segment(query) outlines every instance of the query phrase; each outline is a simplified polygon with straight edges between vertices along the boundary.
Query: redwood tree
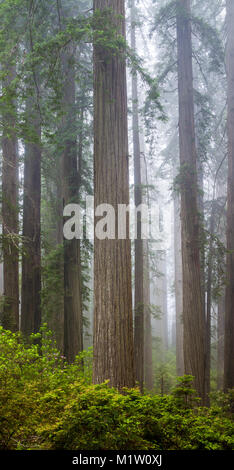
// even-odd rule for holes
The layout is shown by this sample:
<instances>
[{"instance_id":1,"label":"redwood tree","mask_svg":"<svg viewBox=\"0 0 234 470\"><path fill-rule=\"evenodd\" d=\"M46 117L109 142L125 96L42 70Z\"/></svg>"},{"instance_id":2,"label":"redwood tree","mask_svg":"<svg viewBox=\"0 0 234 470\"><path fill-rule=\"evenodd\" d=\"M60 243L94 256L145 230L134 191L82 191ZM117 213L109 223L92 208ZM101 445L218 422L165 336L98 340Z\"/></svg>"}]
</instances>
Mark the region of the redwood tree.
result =
<instances>
[{"instance_id":1,"label":"redwood tree","mask_svg":"<svg viewBox=\"0 0 234 470\"><path fill-rule=\"evenodd\" d=\"M180 376L184 375L184 365L183 342L183 304L182 267L181 244L181 228L180 209L181 211L180 203L180 199L179 194L176 193L174 196L174 249L175 271L175 297L176 319L176 365L177 375ZM173 175L175 180L177 174L177 170L176 166L177 160L173 164Z\"/></svg>"},{"instance_id":2,"label":"redwood tree","mask_svg":"<svg viewBox=\"0 0 234 470\"><path fill-rule=\"evenodd\" d=\"M94 383L100 383L105 380L109 380L110 385L118 388L134 386L133 329L132 320L131 265L130 241L128 237L124 239L107 239L101 240L95 237L94 254L94 353L93 376ZM110 204L115 208L117 228L117 212L118 204L129 204L128 145L127 110L126 65L119 49L115 54L98 41L99 37L97 32L94 48L94 182L95 208L100 204L105 203ZM94 9L96 16L97 28L102 29L110 37L110 27L113 36L119 35L125 37L125 18L124 0L94 0ZM105 14L112 16L106 21Z\"/></svg>"},{"instance_id":3,"label":"redwood tree","mask_svg":"<svg viewBox=\"0 0 234 470\"><path fill-rule=\"evenodd\" d=\"M179 102L179 125L180 159L181 197L182 252L183 278L183 312L184 334L184 357L185 373L195 376L195 387L200 397L205 401L205 322L202 298L201 281L199 231L199 220L197 202L197 172L196 165L197 161L195 140L193 85L192 54L190 0L177 0L177 34L178 56L178 80Z\"/></svg>"},{"instance_id":4,"label":"redwood tree","mask_svg":"<svg viewBox=\"0 0 234 470\"><path fill-rule=\"evenodd\" d=\"M62 126L63 151L62 156L62 174L63 200L64 206L70 203L78 203L79 189L79 179L77 158L78 158L76 135L76 119L75 108L76 102L75 73L73 61L74 47L68 46L64 52L62 57L63 73L66 78L63 89L63 103L65 111ZM73 240L64 240L64 354L69 362L74 361L76 355L83 350L82 313L81 286L81 269L80 240L74 238Z\"/></svg>"},{"instance_id":5,"label":"redwood tree","mask_svg":"<svg viewBox=\"0 0 234 470\"><path fill-rule=\"evenodd\" d=\"M143 241L141 237L141 214L139 210L137 214L136 226L137 230L135 242L135 287L134 291L135 295L134 308L135 317L134 318L134 342L135 364L136 369L135 371L136 379L140 386L141 391L143 391L144 377L144 288L144 264ZM141 157L140 141L139 126L138 95L138 84L137 71L132 71L132 114L133 136L134 171L134 199L136 208L142 204L142 192ZM131 47L133 51L136 51L136 23L135 0L131 0Z\"/></svg>"},{"instance_id":6,"label":"redwood tree","mask_svg":"<svg viewBox=\"0 0 234 470\"><path fill-rule=\"evenodd\" d=\"M76 47L72 41L63 50L61 54L61 64L63 80L62 93L62 107L64 111L60 129L61 135L61 145L62 149L61 164L62 198L64 207L71 203L78 203L79 196L80 176L78 169L80 168L82 136L80 136L78 149L77 137L76 84L75 67ZM64 264L64 353L69 363L73 362L77 354L83 350L82 302L81 273L81 255L80 240L75 238L71 240L64 239L63 244ZM63 30L66 24L66 16L65 5L59 0L57 3L60 22L60 29Z\"/></svg>"},{"instance_id":7,"label":"redwood tree","mask_svg":"<svg viewBox=\"0 0 234 470\"><path fill-rule=\"evenodd\" d=\"M227 106L228 106L227 119L228 149L228 191L227 214L227 280L226 297L225 320L224 361L224 389L234 388L234 300L234 4L232 0L226 0L227 18L227 36L226 59L228 89Z\"/></svg>"},{"instance_id":8,"label":"redwood tree","mask_svg":"<svg viewBox=\"0 0 234 470\"><path fill-rule=\"evenodd\" d=\"M23 221L23 247L22 270L21 312L21 330L27 336L38 331L41 325L41 301L40 297L41 289L41 227L40 223L41 205L41 120L34 86L33 85L34 95L30 98L28 98L26 106L26 118L29 129L29 137L25 144L24 177Z\"/></svg>"},{"instance_id":9,"label":"redwood tree","mask_svg":"<svg viewBox=\"0 0 234 470\"><path fill-rule=\"evenodd\" d=\"M19 290L18 235L18 147L15 127L16 107L14 97L14 89L12 85L16 75L16 71L15 66L10 63L3 65L6 72L6 76L3 82L3 95L5 98L2 114L3 133L2 138L2 155L3 159L2 170L2 216L3 238L3 272L4 302L1 323L4 328L16 331L19 329Z\"/></svg>"}]
</instances>

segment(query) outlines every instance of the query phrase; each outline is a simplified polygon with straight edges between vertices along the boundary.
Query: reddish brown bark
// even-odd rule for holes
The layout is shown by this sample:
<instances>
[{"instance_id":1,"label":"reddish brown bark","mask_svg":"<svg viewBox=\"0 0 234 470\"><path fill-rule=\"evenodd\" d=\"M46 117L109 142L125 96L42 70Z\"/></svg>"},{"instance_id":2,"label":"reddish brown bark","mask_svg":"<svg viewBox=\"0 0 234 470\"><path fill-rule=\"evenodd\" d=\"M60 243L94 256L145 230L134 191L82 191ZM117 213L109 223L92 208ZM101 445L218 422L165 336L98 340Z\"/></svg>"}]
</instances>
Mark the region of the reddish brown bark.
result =
<instances>
[{"instance_id":1,"label":"reddish brown bark","mask_svg":"<svg viewBox=\"0 0 234 470\"><path fill-rule=\"evenodd\" d=\"M227 248L228 252L227 257L227 280L226 297L225 320L224 372L224 389L227 390L234 387L234 300L234 4L232 0L227 0L226 4L227 14L227 38L226 57L227 71L228 93L227 101L228 107L227 123L228 145L228 191L227 214Z\"/></svg>"},{"instance_id":2,"label":"reddish brown bark","mask_svg":"<svg viewBox=\"0 0 234 470\"><path fill-rule=\"evenodd\" d=\"M180 198L178 194L175 194L174 203L174 249L175 271L175 295L176 317L176 366L177 376L184 376L184 365L183 342L183 293L182 270L182 264L181 241L181 227L180 210L181 212ZM174 163L173 169L174 173L174 178L176 178L176 168Z\"/></svg>"},{"instance_id":3,"label":"reddish brown bark","mask_svg":"<svg viewBox=\"0 0 234 470\"><path fill-rule=\"evenodd\" d=\"M191 22L190 0L177 0L177 33L178 55L178 78L179 100L179 125L181 181L181 208L182 242L183 288L183 312L184 334L184 351L185 373L193 375L195 388L204 403L205 400L205 322L202 298L199 235L199 222L197 202L197 181L195 135L194 122L193 82L192 61Z\"/></svg>"},{"instance_id":4,"label":"reddish brown bark","mask_svg":"<svg viewBox=\"0 0 234 470\"><path fill-rule=\"evenodd\" d=\"M27 106L27 121L33 135L32 141L25 144L24 179L23 225L23 246L21 300L21 330L26 336L39 331L41 324L41 300L40 296L41 290L41 227L40 223L41 193L41 130L39 110L36 103L36 99L28 99Z\"/></svg>"},{"instance_id":5,"label":"reddish brown bark","mask_svg":"<svg viewBox=\"0 0 234 470\"><path fill-rule=\"evenodd\" d=\"M224 292L222 292L218 305L218 314L217 335L217 386L218 390L223 390L223 386L224 364L224 335L225 313L225 297Z\"/></svg>"},{"instance_id":6,"label":"reddish brown bark","mask_svg":"<svg viewBox=\"0 0 234 470\"><path fill-rule=\"evenodd\" d=\"M3 123L2 150L3 163L2 168L2 216L3 238L3 275L4 297L3 311L1 317L1 323L4 328L16 331L19 329L19 274L18 270L19 266L18 251L18 157L18 151L17 140L15 130L15 114L16 110L14 100L10 99L7 103L5 112L3 111L2 119ZM6 67L8 74L3 83L3 94L5 89L5 93L8 94L8 90L15 77L15 66L7 64Z\"/></svg>"},{"instance_id":7,"label":"reddish brown bark","mask_svg":"<svg viewBox=\"0 0 234 470\"><path fill-rule=\"evenodd\" d=\"M93 377L94 384L109 380L110 385L118 388L134 386L133 332L132 317L131 270L131 262L130 239L100 240L95 237L94 256L94 354ZM95 207L103 203L111 204L115 210L117 219L117 204L129 204L128 147L127 114L126 66L122 57L118 54L112 55L103 47L95 45L94 50L94 181ZM113 12L112 17L122 35L125 36L124 7L124 0L94 0L94 11L110 8Z\"/></svg>"},{"instance_id":8,"label":"reddish brown bark","mask_svg":"<svg viewBox=\"0 0 234 470\"><path fill-rule=\"evenodd\" d=\"M63 202L64 206L70 203L78 203L79 193L78 154L78 150L76 136L76 116L75 111L76 97L74 64L72 63L74 55L74 47L70 46L65 50L62 57L63 73L65 77L63 102L65 113L62 125L63 150L62 161L62 174ZM73 362L77 354L83 350L82 304L81 285L81 265L80 240L74 239L72 240L64 240L64 353L69 363Z\"/></svg>"},{"instance_id":9,"label":"reddish brown bark","mask_svg":"<svg viewBox=\"0 0 234 470\"><path fill-rule=\"evenodd\" d=\"M141 213L137 211L137 231L135 243L135 286L134 293L135 297L134 302L134 343L135 365L135 374L136 380L139 384L141 391L143 391L144 379L144 304L144 291L143 287L144 283L144 264L143 241L141 238ZM134 70L132 73L132 114L133 136L134 171L134 199L136 208L142 204L141 157L140 145L139 126L138 95L138 83L137 74ZM136 51L136 29L135 24L136 20L135 7L135 1L131 0L131 47L133 51Z\"/></svg>"}]
</instances>

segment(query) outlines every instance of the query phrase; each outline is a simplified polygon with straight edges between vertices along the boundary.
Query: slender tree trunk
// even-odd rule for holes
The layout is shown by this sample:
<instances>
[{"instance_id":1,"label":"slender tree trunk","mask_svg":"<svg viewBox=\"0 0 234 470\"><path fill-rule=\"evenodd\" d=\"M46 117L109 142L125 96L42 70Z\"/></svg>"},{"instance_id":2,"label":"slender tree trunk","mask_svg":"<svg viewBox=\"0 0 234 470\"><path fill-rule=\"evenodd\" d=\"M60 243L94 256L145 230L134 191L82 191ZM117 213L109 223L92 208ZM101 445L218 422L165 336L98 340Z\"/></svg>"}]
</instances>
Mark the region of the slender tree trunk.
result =
<instances>
[{"instance_id":1,"label":"slender tree trunk","mask_svg":"<svg viewBox=\"0 0 234 470\"><path fill-rule=\"evenodd\" d=\"M198 207L199 217L200 225L199 223L200 235L199 233L200 239L200 253L201 275L201 283L202 299L202 303L203 307L204 317L206 316L206 297L205 274L205 256L204 237L203 233L204 219L204 176L203 165L199 157L198 160Z\"/></svg>"},{"instance_id":2,"label":"slender tree trunk","mask_svg":"<svg viewBox=\"0 0 234 470\"><path fill-rule=\"evenodd\" d=\"M62 73L65 78L63 86L63 97L62 101L65 114L61 126L62 145L63 149L61 161L62 195L64 208L67 204L79 202L80 174L78 171L79 163L78 156L77 134L76 94L75 69L74 65L75 47L71 42L64 50L61 55ZM64 339L64 353L69 363L72 363L77 355L83 350L83 329L82 306L81 269L81 253L80 240L74 238L73 240L68 240L64 239ZM57 5L60 29L64 30L64 20L67 16L61 0L57 0ZM79 153L81 148L81 142L79 142Z\"/></svg>"},{"instance_id":3,"label":"slender tree trunk","mask_svg":"<svg viewBox=\"0 0 234 470\"><path fill-rule=\"evenodd\" d=\"M109 239L101 240L95 236L94 257L94 355L93 376L94 384L109 380L110 385L118 388L134 386L134 361L132 309L131 274L131 248L129 239ZM115 208L116 220L118 204L129 204L128 149L127 110L126 67L123 58L117 55L110 55L107 50L95 44L94 51L94 180L95 208L101 204L110 204ZM94 0L94 10L112 9L113 13L113 20L117 25L121 34L125 37L124 0Z\"/></svg>"},{"instance_id":4,"label":"slender tree trunk","mask_svg":"<svg viewBox=\"0 0 234 470\"><path fill-rule=\"evenodd\" d=\"M178 376L184 376L184 365L183 342L183 296L182 265L181 242L181 234L180 205L180 200L179 195L176 194L174 200L174 248L175 270L175 293L176 315L176 368ZM176 169L174 164L174 179L176 176Z\"/></svg>"},{"instance_id":5,"label":"slender tree trunk","mask_svg":"<svg viewBox=\"0 0 234 470\"><path fill-rule=\"evenodd\" d=\"M217 386L218 390L223 390L223 384L224 362L224 336L225 314L225 295L223 291L218 304L218 315L217 336Z\"/></svg>"},{"instance_id":6,"label":"slender tree trunk","mask_svg":"<svg viewBox=\"0 0 234 470\"><path fill-rule=\"evenodd\" d=\"M137 212L137 237L135 241L135 294L134 309L135 313L134 330L135 372L136 381L139 383L141 391L143 391L144 379L144 298L143 286L144 282L144 270L143 241L141 237L141 213ZM134 193L135 207L142 205L141 158L140 143L139 124L138 101L138 84L137 73L133 71L132 76L132 114L133 136L134 168ZM135 0L131 0L131 47L133 51L136 51L136 29L135 25L136 19L135 4Z\"/></svg>"},{"instance_id":7,"label":"slender tree trunk","mask_svg":"<svg viewBox=\"0 0 234 470\"><path fill-rule=\"evenodd\" d=\"M18 248L18 152L17 139L15 133L15 115L16 110L14 101L10 100L6 105L6 110L3 114L2 118L3 122L2 151L3 160L2 171L2 215L3 237L3 271L4 301L1 322L2 326L15 332L19 329L19 271ZM3 89L6 88L6 94L8 93L7 88L10 87L15 77L15 67L6 63L6 68L9 72L3 83Z\"/></svg>"},{"instance_id":8,"label":"slender tree trunk","mask_svg":"<svg viewBox=\"0 0 234 470\"><path fill-rule=\"evenodd\" d=\"M149 250L148 241L144 239L143 243L144 259L144 267L143 294L144 312L145 334L144 354L145 372L145 386L148 391L153 390L153 375L152 352L152 330L151 321L150 298L150 283L149 260Z\"/></svg>"},{"instance_id":9,"label":"slender tree trunk","mask_svg":"<svg viewBox=\"0 0 234 470\"><path fill-rule=\"evenodd\" d=\"M167 268L166 255L166 251L160 251L162 252L158 252L159 260L159 271L162 275L162 276L159 283L161 286L160 291L161 289L161 302L162 318L161 322L162 332L162 340L164 356L168 348L168 312L167 291L168 287L167 286Z\"/></svg>"},{"instance_id":10,"label":"slender tree trunk","mask_svg":"<svg viewBox=\"0 0 234 470\"><path fill-rule=\"evenodd\" d=\"M155 253L156 271L157 271L155 283L152 296L155 299L153 303L157 308L159 316L159 318L155 318L152 323L153 329L153 336L158 338L160 341L161 349L161 353L162 363L165 359L165 353L168 347L168 336L167 313L167 284L166 261L166 254L165 250L157 250Z\"/></svg>"},{"instance_id":11,"label":"slender tree trunk","mask_svg":"<svg viewBox=\"0 0 234 470\"><path fill-rule=\"evenodd\" d=\"M224 371L224 387L225 391L234 387L234 316L233 312L234 308L234 4L232 0L226 0L227 18L227 40L226 55L227 71L228 93L227 103L228 103L227 125L228 143L228 191L227 214L227 248L228 252L227 257L227 283L226 294L225 329Z\"/></svg>"},{"instance_id":12,"label":"slender tree trunk","mask_svg":"<svg viewBox=\"0 0 234 470\"><path fill-rule=\"evenodd\" d=\"M25 143L24 180L23 220L23 247L22 270L21 313L21 330L26 336L39 331L41 324L41 300L40 296L41 288L41 230L40 219L41 197L41 127L38 106L34 98L27 100L26 108L27 121L33 133L33 141Z\"/></svg>"},{"instance_id":13,"label":"slender tree trunk","mask_svg":"<svg viewBox=\"0 0 234 470\"><path fill-rule=\"evenodd\" d=\"M48 188L45 188L51 196L51 201L52 203L47 215L51 230L48 236L48 248L45 252L45 255L50 255L53 249L53 257L51 261L52 276L48 276L43 282L46 287L47 298L44 302L43 310L42 314L46 321L49 329L53 332L57 347L62 355L64 352L64 267L63 244L63 205L61 181L61 170L60 165L56 165L56 174L51 175L51 179L48 180ZM48 262L50 265L50 256L49 256ZM54 280L56 280L56 285L54 285Z\"/></svg>"},{"instance_id":14,"label":"slender tree trunk","mask_svg":"<svg viewBox=\"0 0 234 470\"><path fill-rule=\"evenodd\" d=\"M145 332L144 341L144 368L145 386L148 391L150 391L153 389L154 381L153 373L152 340L152 327L151 310L150 306L151 302L150 289L150 265L149 242L148 240L143 240L143 294L144 316L144 328ZM145 138L143 130L139 130L140 143L141 163L141 177L142 183L145 187L145 191L142 194L142 200L143 204L148 204L149 200L148 195L148 177L147 164L145 152ZM143 128L143 123L141 123L140 127Z\"/></svg>"},{"instance_id":15,"label":"slender tree trunk","mask_svg":"<svg viewBox=\"0 0 234 470\"><path fill-rule=\"evenodd\" d=\"M64 353L69 363L73 362L77 354L83 350L82 302L81 289L81 265L80 240L74 239L72 240L64 240ZM76 121L75 106L76 102L75 77L75 73L74 66L72 62L74 55L74 47L71 46L67 48L62 57L63 73L66 78L64 85L64 92L63 101L65 113L62 126L63 149L62 164L63 186L63 202L64 206L70 203L77 203L79 196L78 151L76 137Z\"/></svg>"},{"instance_id":16,"label":"slender tree trunk","mask_svg":"<svg viewBox=\"0 0 234 470\"><path fill-rule=\"evenodd\" d=\"M208 263L207 286L207 291L206 314L206 394L208 395L210 392L210 379L211 357L211 319L212 297L212 276L213 272L212 268L213 264L213 238L215 226L215 214L214 210L215 206L214 199L212 202L212 206L210 222L210 226L209 230L210 234L209 250L208 255ZM209 404L209 400L207 397L207 405Z\"/></svg>"},{"instance_id":17,"label":"slender tree trunk","mask_svg":"<svg viewBox=\"0 0 234 470\"><path fill-rule=\"evenodd\" d=\"M211 346L211 296L212 274L212 264L213 256L212 252L213 246L212 236L210 242L208 259L208 278L206 286L205 269L206 258L205 256L204 235L203 231L204 223L204 177L203 164L199 155L198 154L197 163L197 169L198 191L197 197L198 197L199 226L200 248L201 281L202 303L203 309L203 313L205 320L205 383L206 407L210 404L209 398L210 388ZM214 228L214 224L213 205L212 207L212 212L210 224L210 232L213 236ZM195 120L195 134L196 132L197 123ZM197 115L198 111L197 109L195 114ZM196 146L197 144L197 138L196 140Z\"/></svg>"},{"instance_id":18,"label":"slender tree trunk","mask_svg":"<svg viewBox=\"0 0 234 470\"><path fill-rule=\"evenodd\" d=\"M179 98L179 126L180 148L181 182L181 208L182 242L183 286L183 311L184 333L184 351L185 373L194 375L194 385L203 402L205 401L205 322L202 298L200 256L199 229L199 222L197 202L197 181L195 135L194 122L193 84L192 61L192 53L190 11L190 0L177 0L177 32L178 54L178 76Z\"/></svg>"}]
</instances>

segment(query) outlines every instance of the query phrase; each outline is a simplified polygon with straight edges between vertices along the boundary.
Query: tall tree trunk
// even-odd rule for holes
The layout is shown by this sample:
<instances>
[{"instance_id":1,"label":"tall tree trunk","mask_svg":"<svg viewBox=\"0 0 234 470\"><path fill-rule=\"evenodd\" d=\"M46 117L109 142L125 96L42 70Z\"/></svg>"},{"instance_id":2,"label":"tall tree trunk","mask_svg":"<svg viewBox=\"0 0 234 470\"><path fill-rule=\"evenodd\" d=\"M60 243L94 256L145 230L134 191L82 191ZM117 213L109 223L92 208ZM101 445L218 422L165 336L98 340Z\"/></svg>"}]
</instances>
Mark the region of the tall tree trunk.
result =
<instances>
[{"instance_id":1,"label":"tall tree trunk","mask_svg":"<svg viewBox=\"0 0 234 470\"><path fill-rule=\"evenodd\" d=\"M41 288L41 230L40 219L41 197L41 130L40 115L37 101L34 97L27 100L26 111L27 122L30 127L30 136L33 132L33 141L25 143L24 180L23 219L23 248L22 269L21 314L21 330L26 336L39 331L41 324L41 300L40 296Z\"/></svg>"},{"instance_id":2,"label":"tall tree trunk","mask_svg":"<svg viewBox=\"0 0 234 470\"><path fill-rule=\"evenodd\" d=\"M208 266L207 281L207 290L206 313L206 374L205 372L206 378L206 392L207 396L210 392L210 379L211 357L211 320L212 298L212 276L213 272L212 268L213 264L213 239L215 227L215 202L213 199L212 204L210 223L210 229L209 227L210 236L208 256ZM209 405L209 398L207 397L207 405Z\"/></svg>"},{"instance_id":3,"label":"tall tree trunk","mask_svg":"<svg viewBox=\"0 0 234 470\"><path fill-rule=\"evenodd\" d=\"M135 241L135 287L134 291L135 295L134 304L135 317L134 322L134 340L135 362L135 373L136 381L139 383L141 391L143 391L144 379L144 297L143 287L144 269L143 241L141 237L141 213L137 212L137 237ZM138 83L137 74L134 70L132 73L132 114L133 136L134 168L134 194L135 206L136 208L142 204L141 169L141 155L140 146L139 123L138 100ZM133 51L136 51L136 23L135 0L131 0L131 47Z\"/></svg>"},{"instance_id":4,"label":"tall tree trunk","mask_svg":"<svg viewBox=\"0 0 234 470\"><path fill-rule=\"evenodd\" d=\"M94 383L99 383L109 379L110 385L120 388L134 386L134 358L132 312L131 271L131 247L129 239L109 239L101 240L95 237L94 256L94 354L93 377ZM94 180L95 208L102 203L108 203L114 207L117 221L117 214L118 204L129 204L128 146L127 114L126 66L122 57L117 54L111 56L105 48L95 45L94 50ZM117 25L120 33L125 37L124 0L94 0L94 11L108 9L113 10L113 20Z\"/></svg>"},{"instance_id":5,"label":"tall tree trunk","mask_svg":"<svg viewBox=\"0 0 234 470\"><path fill-rule=\"evenodd\" d=\"M198 199L199 225L200 249L201 282L203 314L205 319L205 384L206 406L209 406L210 381L211 353L211 291L212 279L213 241L211 236L210 240L208 260L208 279L206 285L205 267L206 259L205 255L204 234L203 228L204 226L204 176L203 163L199 154L197 156L197 169L198 191L197 195ZM210 232L213 236L214 228L214 223L213 204L210 225ZM198 105L195 109L195 116L199 115ZM198 146L198 136L196 135L195 145ZM195 119L195 135L198 123Z\"/></svg>"},{"instance_id":6,"label":"tall tree trunk","mask_svg":"<svg viewBox=\"0 0 234 470\"><path fill-rule=\"evenodd\" d=\"M148 241L144 239L143 243L144 259L144 268L143 291L144 317L145 335L144 353L145 375L144 373L145 381L145 386L148 391L153 390L153 375L152 352L152 330L151 321L150 298L150 283L149 260L149 250Z\"/></svg>"},{"instance_id":7,"label":"tall tree trunk","mask_svg":"<svg viewBox=\"0 0 234 470\"><path fill-rule=\"evenodd\" d=\"M225 296L224 292L222 292L218 305L218 315L217 336L217 386L218 390L223 390L223 384L224 362L224 336L225 314Z\"/></svg>"},{"instance_id":8,"label":"tall tree trunk","mask_svg":"<svg viewBox=\"0 0 234 470\"><path fill-rule=\"evenodd\" d=\"M77 354L83 350L82 302L81 289L81 265L80 240L74 239L72 240L64 240L64 353L69 363L73 362ZM64 85L64 92L63 101L65 113L62 126L63 148L62 164L63 186L63 202L64 206L70 203L78 203L79 193L79 184L80 180L78 172L78 157L76 135L76 121L75 106L76 102L75 75L74 64L72 63L74 56L74 47L71 46L67 48L62 57L63 73L66 78Z\"/></svg>"},{"instance_id":9,"label":"tall tree trunk","mask_svg":"<svg viewBox=\"0 0 234 470\"><path fill-rule=\"evenodd\" d=\"M168 347L168 308L167 293L168 289L167 284L167 271L166 250L159 252L158 251L159 267L159 272L162 274L161 279L159 279L159 285L161 300L161 304L160 306L162 313L161 325L162 329L162 341L164 354L167 351Z\"/></svg>"},{"instance_id":10,"label":"tall tree trunk","mask_svg":"<svg viewBox=\"0 0 234 470\"><path fill-rule=\"evenodd\" d=\"M199 217L200 225L199 223L200 235L200 254L201 276L201 280L202 300L204 312L204 318L206 315L206 291L205 268L205 257L204 234L203 228L204 226L204 170L203 166L202 156L199 152L199 127L200 115L202 110L202 106L195 102L194 106L195 120L195 145L197 150L197 178L198 186L197 199ZM195 81L199 89L199 76L200 70L199 65L195 62L194 66L193 75L194 83ZM194 47L199 47L199 42L195 36L194 41Z\"/></svg>"},{"instance_id":11,"label":"tall tree trunk","mask_svg":"<svg viewBox=\"0 0 234 470\"><path fill-rule=\"evenodd\" d=\"M224 363L224 387L225 391L234 387L234 313L233 315L234 307L234 4L232 0L226 0L227 18L227 40L226 55L227 71L228 93L227 102L228 106L227 123L228 145L228 191L227 214L227 248L228 252L227 257L227 277L226 300L225 323L225 340Z\"/></svg>"},{"instance_id":12,"label":"tall tree trunk","mask_svg":"<svg viewBox=\"0 0 234 470\"><path fill-rule=\"evenodd\" d=\"M165 353L168 347L168 336L167 313L167 284L166 261L166 254L165 250L157 250L155 253L156 276L155 283L152 290L152 295L153 303L156 307L158 311L159 318L154 318L152 322L153 336L158 338L160 340L161 350L161 357L163 362L165 359Z\"/></svg>"},{"instance_id":13,"label":"tall tree trunk","mask_svg":"<svg viewBox=\"0 0 234 470\"><path fill-rule=\"evenodd\" d=\"M65 78L63 86L63 96L62 101L65 114L61 124L62 145L63 149L61 161L62 195L64 207L71 203L79 203L80 175L78 171L79 164L78 157L77 135L76 95L75 69L74 65L75 49L74 45L70 43L61 54L62 73ZM82 306L81 269L81 254L80 239L68 240L64 239L64 338L64 353L69 363L72 363L77 355L83 350L83 329ZM57 3L60 30L64 30L64 21L66 18L66 13L60 0ZM81 147L81 142L79 142L79 154Z\"/></svg>"},{"instance_id":14,"label":"tall tree trunk","mask_svg":"<svg viewBox=\"0 0 234 470\"><path fill-rule=\"evenodd\" d=\"M10 97L6 104L6 109L3 113L2 117L3 125L2 148L3 163L2 168L2 215L3 237L3 274L4 296L3 312L1 318L1 324L5 329L9 329L15 332L19 329L19 271L18 248L18 242L17 238L18 234L18 149L17 140L15 132L15 115L16 109L14 101ZM16 73L15 66L6 63L7 76L4 80L3 85L3 89L7 95Z\"/></svg>"},{"instance_id":15,"label":"tall tree trunk","mask_svg":"<svg viewBox=\"0 0 234 470\"><path fill-rule=\"evenodd\" d=\"M194 385L203 403L205 400L205 322L202 298L200 256L199 229L199 222L197 202L197 181L195 135L194 122L193 82L192 63L192 52L190 10L190 0L177 0L177 30L179 107L180 164L181 168L181 209L182 243L183 287L183 311L184 333L184 351L185 373L194 375Z\"/></svg>"},{"instance_id":16,"label":"tall tree trunk","mask_svg":"<svg viewBox=\"0 0 234 470\"><path fill-rule=\"evenodd\" d=\"M198 174L197 172L198 178L198 202L199 222L200 220L199 226L200 234L199 232L200 240L200 254L201 276L201 282L202 300L204 318L206 315L206 297L205 274L205 248L203 238L204 240L204 234L203 230L204 224L204 177L203 164L199 156L198 161Z\"/></svg>"},{"instance_id":17,"label":"tall tree trunk","mask_svg":"<svg viewBox=\"0 0 234 470\"><path fill-rule=\"evenodd\" d=\"M43 282L46 294L46 298L44 302L42 314L46 321L49 329L53 332L57 347L62 355L64 352L64 267L63 244L63 205L61 181L61 165L57 165L56 168L53 167L54 174L49 177L46 190L51 197L51 201L50 210L47 209L46 217L49 222L51 230L47 237L48 241L48 247L45 251L45 255L51 255L53 251L53 258L48 257L48 267L50 264L51 270L51 275L43 279ZM55 280L57 284L53 284Z\"/></svg>"},{"instance_id":18,"label":"tall tree trunk","mask_svg":"<svg viewBox=\"0 0 234 470\"><path fill-rule=\"evenodd\" d=\"M176 365L177 375L180 376L184 375L184 365L183 342L183 296L182 265L181 240L181 228L180 209L181 211L180 202L180 197L176 194L174 198L174 249L175 271L175 294L176 316ZM176 176L176 169L174 164L173 168L174 174L174 179Z\"/></svg>"},{"instance_id":19,"label":"tall tree trunk","mask_svg":"<svg viewBox=\"0 0 234 470\"><path fill-rule=\"evenodd\" d=\"M150 391L153 389L154 381L153 373L152 348L152 327L151 310L150 306L151 302L150 289L150 265L149 242L148 240L143 240L143 295L144 317L144 328L145 332L144 339L144 369L145 385L146 389ZM141 177L142 183L145 187L145 189L142 193L142 200L143 204L148 204L149 200L148 193L148 177L147 164L145 152L145 138L143 130L139 130L140 143L141 163ZM143 129L143 123L141 123L140 128Z\"/></svg>"}]
</instances>

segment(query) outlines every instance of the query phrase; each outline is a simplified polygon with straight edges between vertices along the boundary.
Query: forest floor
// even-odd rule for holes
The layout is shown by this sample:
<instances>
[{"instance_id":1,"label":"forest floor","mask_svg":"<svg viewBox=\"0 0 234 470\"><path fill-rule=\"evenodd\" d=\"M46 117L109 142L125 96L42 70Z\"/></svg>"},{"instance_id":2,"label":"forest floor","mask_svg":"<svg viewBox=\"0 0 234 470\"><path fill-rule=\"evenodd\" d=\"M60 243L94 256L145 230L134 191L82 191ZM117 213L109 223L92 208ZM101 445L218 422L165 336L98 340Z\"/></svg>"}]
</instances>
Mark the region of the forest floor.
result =
<instances>
[{"instance_id":1,"label":"forest floor","mask_svg":"<svg viewBox=\"0 0 234 470\"><path fill-rule=\"evenodd\" d=\"M92 351L85 352L71 365L67 364L54 345L51 332L42 327L42 335L32 335L31 344L25 342L21 336L0 328L0 450L162 450L234 450L233 391L226 394L219 392L213 393L210 408L201 407L192 387L190 375L180 378L177 385L170 394L163 396L151 393L140 394L137 388L120 393L106 384L92 385Z\"/></svg>"}]
</instances>

